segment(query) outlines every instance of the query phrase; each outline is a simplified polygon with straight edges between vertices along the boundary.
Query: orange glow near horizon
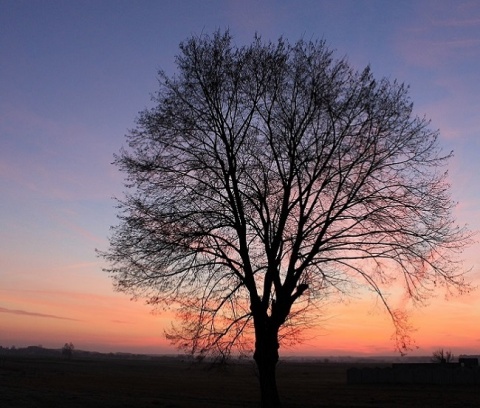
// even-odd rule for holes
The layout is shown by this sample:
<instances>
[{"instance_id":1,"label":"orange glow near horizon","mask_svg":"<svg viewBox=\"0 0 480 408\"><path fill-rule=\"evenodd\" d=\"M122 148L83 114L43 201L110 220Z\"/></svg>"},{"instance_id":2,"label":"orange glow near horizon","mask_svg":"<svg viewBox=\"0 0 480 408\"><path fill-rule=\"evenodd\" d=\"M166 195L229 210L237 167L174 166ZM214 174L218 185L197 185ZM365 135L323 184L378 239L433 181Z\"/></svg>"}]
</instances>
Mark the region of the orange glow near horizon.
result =
<instances>
[{"instance_id":1,"label":"orange glow near horizon","mask_svg":"<svg viewBox=\"0 0 480 408\"><path fill-rule=\"evenodd\" d=\"M236 45L251 44L255 32L274 44L280 36L293 43L300 39L325 39L335 58L345 57L359 71L369 64L375 79L388 78L408 85L414 114L432 120L431 129L439 129L438 142L443 154L455 151L447 167L452 199L459 202L453 213L458 224L480 232L480 154L479 75L480 1L441 1L375 2L375 7L359 2L309 1L300 8L296 2L253 1L189 2L189 13L185 13L185 2L125 2L112 14L108 2L38 2L0 1L0 38L9 39L0 45L0 236L0 347L39 345L56 349L71 341L77 349L107 352L178 353L165 338L164 331L176 318L172 312L153 313L143 300L130 301L128 294L116 293L94 249L107 250L111 226L117 223L114 197L124 197L123 176L112 163L113 156L127 143L124 134L134 127L138 111L153 106L149 96L158 90L157 67L173 76L180 43L192 35L211 33L221 27L230 27ZM342 304L333 298L320 305L319 326L304 333L305 342L292 348L282 347L281 355L395 355L392 324L387 313L368 291ZM480 354L480 291L445 300L440 290L426 307L413 308L396 287L390 289L392 307L409 309L417 347L410 355L429 355L436 348L450 349L456 354ZM470 283L480 286L480 242L476 242L462 254Z\"/></svg>"},{"instance_id":2,"label":"orange glow near horizon","mask_svg":"<svg viewBox=\"0 0 480 408\"><path fill-rule=\"evenodd\" d=\"M66 342L73 342L77 348L95 351L129 351L165 353L169 351L169 345L163 333L164 327L168 327L173 315L167 311L160 315L152 313L151 309L141 302L130 301L124 294L96 295L74 292L37 291L33 290L10 292L0 290L3 302L0 311L0 320L2 324L2 331L0 335L0 346L21 346L41 344L46 347L59 347Z\"/></svg>"},{"instance_id":3,"label":"orange glow near horizon","mask_svg":"<svg viewBox=\"0 0 480 408\"><path fill-rule=\"evenodd\" d=\"M60 347L66 342L72 342L79 349L107 352L130 352L164 354L175 354L179 351L169 344L164 335L164 330L175 323L175 314L169 311L153 314L150 306L144 304L144 300L131 301L128 295L114 292L108 275L100 273L102 267L98 262L64 263L58 261L57 266L39 265L34 276L50 276L53 269L54 278L33 281L33 278L25 279L21 288L7 284L0 288L0 347L37 345L54 348ZM339 303L332 299L321 306L322 314L315 329L304 332L304 342L292 347L281 347L281 355L395 355L392 321L380 303L365 291L362 297L350 299L343 303ZM411 335L419 348L411 351L412 355L429 355L433 350L441 347L452 350L456 354L476 354L480 344L480 330L474 323L480 321L480 310L477 292L445 300L439 292L438 297L431 300L429 306L411 310L411 325L418 330ZM392 308L408 306L400 291L390 288ZM17 272L16 276L27 276L27 268L21 266L11 270ZM478 260L478 254L471 249L467 255L470 260ZM68 284L62 286L61 275L68 276Z\"/></svg>"},{"instance_id":4,"label":"orange glow near horizon","mask_svg":"<svg viewBox=\"0 0 480 408\"><path fill-rule=\"evenodd\" d=\"M109 296L66 292L31 291L8 293L1 291L5 306L0 310L0 319L3 329L0 335L0 345L5 347L35 345L56 348L71 340L78 349L108 352L133 352L162 354L179 353L165 338L164 329L170 327L175 317L172 312L151 313L151 308L141 302L130 301L126 295L113 293ZM292 347L280 348L281 355L318 355L322 356L349 355L394 355L393 327L387 313L370 298L351 300L345 303L326 305L325 316L319 320L319 326L304 333L304 342ZM480 319L477 309L471 307L475 296L467 296L446 302L442 299L435 299L429 307L414 309L411 314L411 323L417 329L412 335L418 348L408 353L414 355L429 355L433 350L441 347L452 350L456 354L474 354L479 345L480 331L474 323ZM20 304L38 312L34 313L19 309ZM456 307L451 311L452 301ZM61 316L58 310L65 311Z\"/></svg>"}]
</instances>

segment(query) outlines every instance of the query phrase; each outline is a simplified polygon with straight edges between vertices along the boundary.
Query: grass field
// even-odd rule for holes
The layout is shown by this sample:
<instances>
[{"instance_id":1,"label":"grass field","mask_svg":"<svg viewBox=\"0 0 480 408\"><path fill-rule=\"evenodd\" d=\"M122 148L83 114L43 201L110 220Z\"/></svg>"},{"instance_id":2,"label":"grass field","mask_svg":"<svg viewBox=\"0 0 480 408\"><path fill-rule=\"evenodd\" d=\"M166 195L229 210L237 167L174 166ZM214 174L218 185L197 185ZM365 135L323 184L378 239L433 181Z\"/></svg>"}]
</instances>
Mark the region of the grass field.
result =
<instances>
[{"instance_id":1,"label":"grass field","mask_svg":"<svg viewBox=\"0 0 480 408\"><path fill-rule=\"evenodd\" d=\"M71 408L147 407L168 408L200 408L259 407L259 392L254 366L248 363L213 368L208 363L198 364L183 362L174 359L142 360L114 359L77 359L67 360L48 358L6 357L0 360L0 408ZM278 383L284 408L352 407L480 407L480 388L476 386L364 385L347 385L346 380L346 370L355 365L338 363L304 363L282 362L278 368Z\"/></svg>"}]
</instances>

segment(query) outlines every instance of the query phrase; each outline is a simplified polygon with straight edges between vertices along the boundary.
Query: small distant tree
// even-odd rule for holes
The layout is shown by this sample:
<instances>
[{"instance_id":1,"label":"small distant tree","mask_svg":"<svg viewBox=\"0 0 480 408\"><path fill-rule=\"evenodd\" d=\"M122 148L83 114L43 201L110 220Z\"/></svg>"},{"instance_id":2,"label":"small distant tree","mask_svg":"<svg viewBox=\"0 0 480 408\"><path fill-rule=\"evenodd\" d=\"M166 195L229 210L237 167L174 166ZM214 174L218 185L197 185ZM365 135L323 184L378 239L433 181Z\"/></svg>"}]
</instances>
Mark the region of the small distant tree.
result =
<instances>
[{"instance_id":1,"label":"small distant tree","mask_svg":"<svg viewBox=\"0 0 480 408\"><path fill-rule=\"evenodd\" d=\"M437 363L452 363L455 357L451 350L445 350L442 348L437 350L432 353L432 362Z\"/></svg>"},{"instance_id":2,"label":"small distant tree","mask_svg":"<svg viewBox=\"0 0 480 408\"><path fill-rule=\"evenodd\" d=\"M71 359L73 355L74 350L74 346L73 343L69 342L71 343L65 343L65 344L62 348L62 355L66 358Z\"/></svg>"},{"instance_id":3,"label":"small distant tree","mask_svg":"<svg viewBox=\"0 0 480 408\"><path fill-rule=\"evenodd\" d=\"M160 71L160 88L155 97L155 108L141 112L137 127L128 136L129 147L116 156L115 163L126 175L127 194L119 203L119 225L113 229L108 252L102 252L118 290L144 298L153 306L175 308L181 325L173 328L168 337L177 345L196 354L215 353L228 356L232 350L251 347L258 368L263 408L280 407L275 374L281 344L298 339L299 332L313 321L306 312L326 298L342 296L361 286L375 293L391 317L399 350L409 348L409 327L403 311L393 309L387 297L389 285L396 280L403 283L408 298L418 303L436 292L439 285L462 292L469 289L455 256L469 242L470 232L455 224L445 167L451 155L443 153L438 144L438 132L431 129L427 120L414 116L407 86L385 79L375 80L369 67L357 72L343 59L337 60L323 42L265 43L257 36L251 45L237 48L230 34L218 32L211 36L194 37L181 44L181 52L176 61L178 71L172 78Z\"/></svg>"}]
</instances>

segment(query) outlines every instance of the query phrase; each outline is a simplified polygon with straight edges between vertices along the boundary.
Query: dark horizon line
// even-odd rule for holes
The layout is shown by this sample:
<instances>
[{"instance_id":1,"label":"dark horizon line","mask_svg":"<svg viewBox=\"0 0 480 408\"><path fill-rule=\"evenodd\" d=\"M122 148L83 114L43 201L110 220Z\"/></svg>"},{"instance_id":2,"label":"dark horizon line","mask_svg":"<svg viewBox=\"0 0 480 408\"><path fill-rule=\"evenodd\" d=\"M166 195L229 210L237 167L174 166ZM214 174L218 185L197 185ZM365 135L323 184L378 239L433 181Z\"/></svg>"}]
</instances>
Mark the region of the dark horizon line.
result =
<instances>
[{"instance_id":1,"label":"dark horizon line","mask_svg":"<svg viewBox=\"0 0 480 408\"><path fill-rule=\"evenodd\" d=\"M306 355L285 355L280 357L281 360L315 360L322 360L327 363L329 359L338 360L409 360L432 359L432 355L416 355L412 356L406 355L387 354L383 355L345 355L323 354L313 355L310 354ZM102 351L74 349L74 353L90 354L95 355L110 355L123 356L168 357L182 357L195 359L195 357L185 353L180 352L176 353L157 353L110 351ZM18 346L13 345L9 347L0 345L0 350L6 350L19 352L33 349L57 352L61 352L63 346L56 348L44 347L41 345ZM248 357L243 357L240 355L232 355L232 360L248 360ZM480 357L480 354L459 354L455 357L469 356Z\"/></svg>"}]
</instances>

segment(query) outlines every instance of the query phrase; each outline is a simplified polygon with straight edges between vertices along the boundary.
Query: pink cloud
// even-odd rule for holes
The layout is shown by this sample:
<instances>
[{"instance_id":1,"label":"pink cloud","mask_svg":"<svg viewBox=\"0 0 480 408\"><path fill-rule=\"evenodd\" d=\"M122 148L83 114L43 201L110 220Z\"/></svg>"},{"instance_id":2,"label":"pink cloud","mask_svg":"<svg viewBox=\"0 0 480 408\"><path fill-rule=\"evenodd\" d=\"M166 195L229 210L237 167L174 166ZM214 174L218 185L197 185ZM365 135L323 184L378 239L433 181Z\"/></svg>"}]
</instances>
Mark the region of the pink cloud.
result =
<instances>
[{"instance_id":1,"label":"pink cloud","mask_svg":"<svg viewBox=\"0 0 480 408\"><path fill-rule=\"evenodd\" d=\"M14 310L6 308L0 307L0 313L6 313L18 315L28 316L35 317L48 318L64 320L75 321L79 322L81 320L55 315L39 313L21 310Z\"/></svg>"},{"instance_id":2,"label":"pink cloud","mask_svg":"<svg viewBox=\"0 0 480 408\"><path fill-rule=\"evenodd\" d=\"M420 37L417 31L412 30L397 43L397 46L403 56L408 63L415 66L434 69L465 57L474 57L478 51L480 44L480 39L476 38L465 38L453 40L443 40L424 38Z\"/></svg>"},{"instance_id":3,"label":"pink cloud","mask_svg":"<svg viewBox=\"0 0 480 408\"><path fill-rule=\"evenodd\" d=\"M78 223L73 220L73 217L62 216L55 212L51 212L50 214L57 224L62 226L75 235L89 242L93 245L100 245L104 246L107 242L105 238L98 237L87 229L82 227Z\"/></svg>"},{"instance_id":4,"label":"pink cloud","mask_svg":"<svg viewBox=\"0 0 480 408\"><path fill-rule=\"evenodd\" d=\"M112 147L108 141L108 135L98 135L98 131L91 131L81 125L58 123L19 106L4 104L0 105L0 132L3 138L0 151L0 176L16 186L16 190L22 188L28 192L43 196L66 200L86 199L90 198L103 199L111 197L121 186L121 178L111 165L114 151L120 145Z\"/></svg>"},{"instance_id":5,"label":"pink cloud","mask_svg":"<svg viewBox=\"0 0 480 408\"><path fill-rule=\"evenodd\" d=\"M449 3L433 1L417 2L415 14L418 18L412 20L410 25L398 33L396 43L398 49L408 63L414 66L435 69L450 64L454 64L463 58L477 58L480 39L477 27L480 27L480 19L471 17L480 14L479 2L464 3Z\"/></svg>"}]
</instances>

